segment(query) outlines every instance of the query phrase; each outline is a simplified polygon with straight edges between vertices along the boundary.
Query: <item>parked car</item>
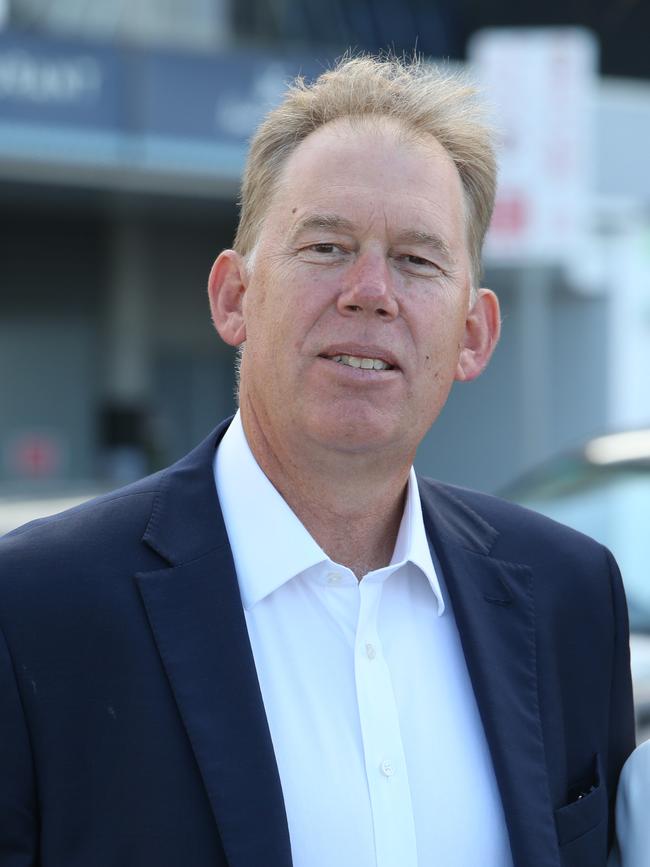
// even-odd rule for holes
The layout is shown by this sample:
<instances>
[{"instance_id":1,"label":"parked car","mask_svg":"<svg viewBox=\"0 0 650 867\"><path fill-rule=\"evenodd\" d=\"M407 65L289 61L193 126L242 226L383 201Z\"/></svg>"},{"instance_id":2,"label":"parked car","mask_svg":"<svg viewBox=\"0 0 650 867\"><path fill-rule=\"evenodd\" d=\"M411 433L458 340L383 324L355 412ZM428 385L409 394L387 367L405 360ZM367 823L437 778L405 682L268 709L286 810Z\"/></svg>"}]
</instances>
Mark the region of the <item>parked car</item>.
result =
<instances>
[{"instance_id":1,"label":"parked car","mask_svg":"<svg viewBox=\"0 0 650 867\"><path fill-rule=\"evenodd\" d=\"M631 635L631 659L639 740L650 737L650 427L606 435L590 439L579 449L551 460L507 488L502 495L589 535L606 545L615 555L622 572L629 611Z\"/></svg>"}]
</instances>

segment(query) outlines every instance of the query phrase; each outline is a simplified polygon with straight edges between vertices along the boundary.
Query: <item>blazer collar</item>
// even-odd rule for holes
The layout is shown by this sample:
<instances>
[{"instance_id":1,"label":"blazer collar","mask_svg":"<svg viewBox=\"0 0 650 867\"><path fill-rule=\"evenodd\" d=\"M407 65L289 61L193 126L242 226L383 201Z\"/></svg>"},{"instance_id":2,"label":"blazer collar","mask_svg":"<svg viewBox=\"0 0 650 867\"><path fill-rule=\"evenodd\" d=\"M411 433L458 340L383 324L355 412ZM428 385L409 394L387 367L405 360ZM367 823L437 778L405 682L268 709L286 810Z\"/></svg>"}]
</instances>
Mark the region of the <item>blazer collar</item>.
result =
<instances>
[{"instance_id":1,"label":"blazer collar","mask_svg":"<svg viewBox=\"0 0 650 867\"><path fill-rule=\"evenodd\" d=\"M503 805L515 867L560 867L561 862L550 795L538 697L535 597L533 570L526 564L509 562L493 557L492 552L500 534L484 517L478 514L463 501L462 492L422 479L420 485L425 524L432 547L441 565L488 744Z\"/></svg>"}]
</instances>

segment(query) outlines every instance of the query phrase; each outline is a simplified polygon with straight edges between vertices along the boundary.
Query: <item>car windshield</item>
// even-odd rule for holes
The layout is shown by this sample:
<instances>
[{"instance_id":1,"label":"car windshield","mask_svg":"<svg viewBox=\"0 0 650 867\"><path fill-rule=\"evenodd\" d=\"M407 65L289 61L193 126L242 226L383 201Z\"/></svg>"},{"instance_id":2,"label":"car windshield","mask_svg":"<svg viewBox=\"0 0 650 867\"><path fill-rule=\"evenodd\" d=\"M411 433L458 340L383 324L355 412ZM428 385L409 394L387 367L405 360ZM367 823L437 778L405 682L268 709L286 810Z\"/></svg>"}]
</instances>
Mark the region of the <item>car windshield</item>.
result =
<instances>
[{"instance_id":1,"label":"car windshield","mask_svg":"<svg viewBox=\"0 0 650 867\"><path fill-rule=\"evenodd\" d=\"M619 564L624 579L632 630L650 633L650 469L621 465L614 467L596 467L584 464L571 467L566 465L557 473L549 474L542 480L518 491L512 499L597 539L613 552Z\"/></svg>"}]
</instances>

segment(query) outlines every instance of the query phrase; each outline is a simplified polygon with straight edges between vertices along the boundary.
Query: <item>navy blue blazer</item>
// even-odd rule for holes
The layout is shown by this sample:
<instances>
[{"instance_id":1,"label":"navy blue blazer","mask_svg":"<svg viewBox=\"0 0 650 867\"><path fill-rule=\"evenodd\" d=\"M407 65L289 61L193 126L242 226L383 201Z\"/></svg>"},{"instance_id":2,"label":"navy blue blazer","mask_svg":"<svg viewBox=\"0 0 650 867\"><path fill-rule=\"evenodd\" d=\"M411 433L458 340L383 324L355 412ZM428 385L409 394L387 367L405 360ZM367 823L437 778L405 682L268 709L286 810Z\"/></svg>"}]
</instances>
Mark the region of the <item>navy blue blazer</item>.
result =
<instances>
[{"instance_id":1,"label":"navy blue blazer","mask_svg":"<svg viewBox=\"0 0 650 867\"><path fill-rule=\"evenodd\" d=\"M214 486L211 461L226 422L192 453L165 471L58 516L35 522L0 540L0 867L291 867L291 853L281 787L246 628L231 552ZM494 498L420 479L422 504L430 542L443 571L489 745L504 808L515 867L597 867L605 864L618 773L634 742L626 609L619 573L611 555L597 543L533 513Z\"/></svg>"}]
</instances>

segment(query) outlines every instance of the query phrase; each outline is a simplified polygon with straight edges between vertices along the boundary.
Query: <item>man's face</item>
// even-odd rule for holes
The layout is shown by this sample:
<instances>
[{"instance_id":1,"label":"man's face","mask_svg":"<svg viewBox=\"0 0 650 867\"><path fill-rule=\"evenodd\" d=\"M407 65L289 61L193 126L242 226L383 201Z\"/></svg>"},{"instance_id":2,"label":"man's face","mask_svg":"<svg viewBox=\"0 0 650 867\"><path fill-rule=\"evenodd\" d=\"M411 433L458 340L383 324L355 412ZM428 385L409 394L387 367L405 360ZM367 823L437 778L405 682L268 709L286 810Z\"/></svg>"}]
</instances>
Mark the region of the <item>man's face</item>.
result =
<instances>
[{"instance_id":1,"label":"man's face","mask_svg":"<svg viewBox=\"0 0 650 867\"><path fill-rule=\"evenodd\" d=\"M266 435L299 447L317 446L349 452L394 452L409 457L439 413L455 378L472 379L486 363L489 352L478 369L473 346L477 339L470 309L470 276L461 181L451 159L436 141L414 141L389 122L366 124L338 121L311 134L290 157L268 210L245 282L241 305L242 327L246 341L241 382L242 413L253 412Z\"/></svg>"}]
</instances>

